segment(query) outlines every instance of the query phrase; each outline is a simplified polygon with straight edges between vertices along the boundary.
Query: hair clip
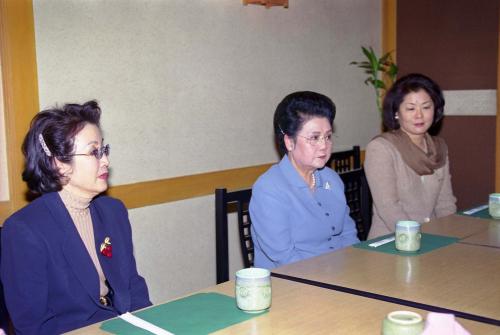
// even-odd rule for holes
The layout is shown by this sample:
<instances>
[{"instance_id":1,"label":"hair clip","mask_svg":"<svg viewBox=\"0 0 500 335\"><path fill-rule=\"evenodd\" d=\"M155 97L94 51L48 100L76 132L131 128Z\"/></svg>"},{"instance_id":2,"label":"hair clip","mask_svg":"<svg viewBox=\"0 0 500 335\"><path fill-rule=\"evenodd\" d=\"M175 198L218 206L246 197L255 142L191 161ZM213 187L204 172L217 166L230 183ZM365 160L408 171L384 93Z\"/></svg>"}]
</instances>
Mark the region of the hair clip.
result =
<instances>
[{"instance_id":1,"label":"hair clip","mask_svg":"<svg viewBox=\"0 0 500 335\"><path fill-rule=\"evenodd\" d=\"M278 126L280 130L280 132L283 134L281 135L286 135L279 124L278 125Z\"/></svg>"},{"instance_id":2,"label":"hair clip","mask_svg":"<svg viewBox=\"0 0 500 335\"><path fill-rule=\"evenodd\" d=\"M42 148L47 156L51 157L52 155L51 151L49 150L48 146L47 146L42 134L40 133L38 137L39 142L42 147Z\"/></svg>"}]
</instances>

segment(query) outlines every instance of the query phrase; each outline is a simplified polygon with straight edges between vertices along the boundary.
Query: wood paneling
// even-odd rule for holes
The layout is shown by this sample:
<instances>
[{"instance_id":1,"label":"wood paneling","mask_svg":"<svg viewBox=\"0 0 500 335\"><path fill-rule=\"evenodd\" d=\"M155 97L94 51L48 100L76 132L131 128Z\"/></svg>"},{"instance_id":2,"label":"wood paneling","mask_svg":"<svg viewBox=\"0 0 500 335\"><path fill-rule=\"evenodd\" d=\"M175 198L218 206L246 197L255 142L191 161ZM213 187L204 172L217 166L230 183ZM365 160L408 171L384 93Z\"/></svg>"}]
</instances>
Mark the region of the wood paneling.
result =
<instances>
[{"instance_id":1,"label":"wood paneling","mask_svg":"<svg viewBox=\"0 0 500 335\"><path fill-rule=\"evenodd\" d=\"M440 135L445 139L449 149L450 165L450 171L452 175L453 190L458 200L458 206L460 210L477 205L487 203L488 196L494 189L495 167L493 158L495 154L495 116L448 116L444 119L441 130Z\"/></svg>"},{"instance_id":2,"label":"wood paneling","mask_svg":"<svg viewBox=\"0 0 500 335\"><path fill-rule=\"evenodd\" d=\"M398 64L400 68L400 74L406 74L412 72L423 72L438 82L443 89L448 90L481 89L496 89L496 79L499 5L500 1L484 0L433 0L403 1L399 0L397 10L397 38Z\"/></svg>"},{"instance_id":3,"label":"wood paneling","mask_svg":"<svg viewBox=\"0 0 500 335\"><path fill-rule=\"evenodd\" d=\"M393 60L395 63L397 54L396 55L397 25L397 0L383 0L382 6L382 50L383 54L388 52L392 52Z\"/></svg>"},{"instance_id":4,"label":"wood paneling","mask_svg":"<svg viewBox=\"0 0 500 335\"><path fill-rule=\"evenodd\" d=\"M9 187L9 201L3 203L0 207L0 218L1 222L7 215L23 206L27 203L25 196L27 188L21 177L24 162L20 148L32 117L38 112L38 93L33 8L31 0L18 0L14 1L0 0L0 54L2 66L2 81L4 100Z\"/></svg>"},{"instance_id":5,"label":"wood paneling","mask_svg":"<svg viewBox=\"0 0 500 335\"><path fill-rule=\"evenodd\" d=\"M498 72L499 56L499 31L500 1L482 0L473 1L467 0L447 0L435 1L431 0L409 1L399 0L397 8L397 38L398 64L400 68L400 75L412 72L422 72L437 81L443 90L472 90L497 89L500 76ZM499 152L500 135L497 128L500 121L493 116L445 116L440 136L445 138L450 149L450 159L453 185L459 208L463 208L486 202L488 192L492 192L495 188L500 189L499 172L500 167ZM474 115L474 104L469 101L463 105ZM495 169L497 176L495 180Z\"/></svg>"}]
</instances>

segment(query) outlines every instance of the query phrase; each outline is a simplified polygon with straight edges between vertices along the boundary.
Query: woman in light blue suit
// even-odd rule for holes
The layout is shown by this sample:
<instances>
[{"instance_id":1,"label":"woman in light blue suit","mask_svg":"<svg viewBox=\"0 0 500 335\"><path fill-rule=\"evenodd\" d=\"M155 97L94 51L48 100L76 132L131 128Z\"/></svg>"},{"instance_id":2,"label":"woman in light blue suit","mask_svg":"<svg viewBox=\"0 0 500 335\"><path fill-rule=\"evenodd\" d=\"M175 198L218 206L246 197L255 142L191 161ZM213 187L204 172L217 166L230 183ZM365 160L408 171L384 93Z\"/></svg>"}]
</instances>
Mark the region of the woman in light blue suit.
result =
<instances>
[{"instance_id":1,"label":"woman in light blue suit","mask_svg":"<svg viewBox=\"0 0 500 335\"><path fill-rule=\"evenodd\" d=\"M305 91L293 93L284 98L277 108L274 117L274 131L282 159L278 164L274 165L256 181L253 187L250 208L252 236L255 253L254 266L270 269L336 250L359 242L355 225L350 216L344 193L344 185L336 172L325 166L331 154L332 146L332 127L335 114L335 106L329 98L319 93Z\"/></svg>"},{"instance_id":2,"label":"woman in light blue suit","mask_svg":"<svg viewBox=\"0 0 500 335\"><path fill-rule=\"evenodd\" d=\"M83 104L69 104L40 112L35 116L23 144L23 152L26 160L23 178L32 192L41 196L6 220L2 230L2 247L0 273L4 288L6 304L17 334L58 334L151 305L145 281L137 272L133 251L131 229L126 208L120 201L106 196L98 196L108 188L109 145L104 145L99 124L100 108L94 100Z\"/></svg>"}]
</instances>

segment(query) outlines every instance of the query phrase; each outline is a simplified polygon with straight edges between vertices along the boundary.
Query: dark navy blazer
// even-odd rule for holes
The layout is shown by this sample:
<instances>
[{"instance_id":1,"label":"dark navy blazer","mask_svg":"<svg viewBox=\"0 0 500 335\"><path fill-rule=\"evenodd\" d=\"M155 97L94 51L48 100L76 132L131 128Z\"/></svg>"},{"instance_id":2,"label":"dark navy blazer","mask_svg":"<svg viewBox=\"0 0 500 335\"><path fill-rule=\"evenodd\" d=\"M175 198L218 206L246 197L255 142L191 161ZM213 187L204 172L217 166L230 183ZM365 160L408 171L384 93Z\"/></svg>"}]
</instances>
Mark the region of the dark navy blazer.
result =
<instances>
[{"instance_id":1,"label":"dark navy blazer","mask_svg":"<svg viewBox=\"0 0 500 335\"><path fill-rule=\"evenodd\" d=\"M17 334L58 334L131 311L151 305L145 281L137 272L132 243L131 229L126 208L119 200L104 196L97 197L89 204L93 224L97 254L105 276L113 292L113 307L102 306L99 302L99 278L93 263L68 212L58 194L54 192L43 195L7 219L2 229L2 243L0 273L4 288L6 303ZM112 246L112 257L107 257L101 254L99 248L106 237L110 237Z\"/></svg>"}]
</instances>

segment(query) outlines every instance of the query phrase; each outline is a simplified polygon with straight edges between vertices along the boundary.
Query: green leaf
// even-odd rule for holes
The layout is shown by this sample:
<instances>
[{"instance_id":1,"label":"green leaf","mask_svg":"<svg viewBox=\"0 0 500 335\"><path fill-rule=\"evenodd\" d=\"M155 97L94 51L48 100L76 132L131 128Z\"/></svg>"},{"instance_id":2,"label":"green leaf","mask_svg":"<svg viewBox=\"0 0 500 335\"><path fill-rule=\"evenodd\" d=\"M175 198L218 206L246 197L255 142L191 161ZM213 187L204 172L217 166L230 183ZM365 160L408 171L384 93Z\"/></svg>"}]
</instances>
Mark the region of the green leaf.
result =
<instances>
[{"instance_id":1,"label":"green leaf","mask_svg":"<svg viewBox=\"0 0 500 335\"><path fill-rule=\"evenodd\" d=\"M394 79L397 74L398 70L398 68L396 64L392 63L391 63L389 67L388 73L390 77Z\"/></svg>"},{"instance_id":2,"label":"green leaf","mask_svg":"<svg viewBox=\"0 0 500 335\"><path fill-rule=\"evenodd\" d=\"M385 89L386 87L385 88L385 84L382 80L376 79L378 80L375 80L373 84L375 86L373 87Z\"/></svg>"}]
</instances>

